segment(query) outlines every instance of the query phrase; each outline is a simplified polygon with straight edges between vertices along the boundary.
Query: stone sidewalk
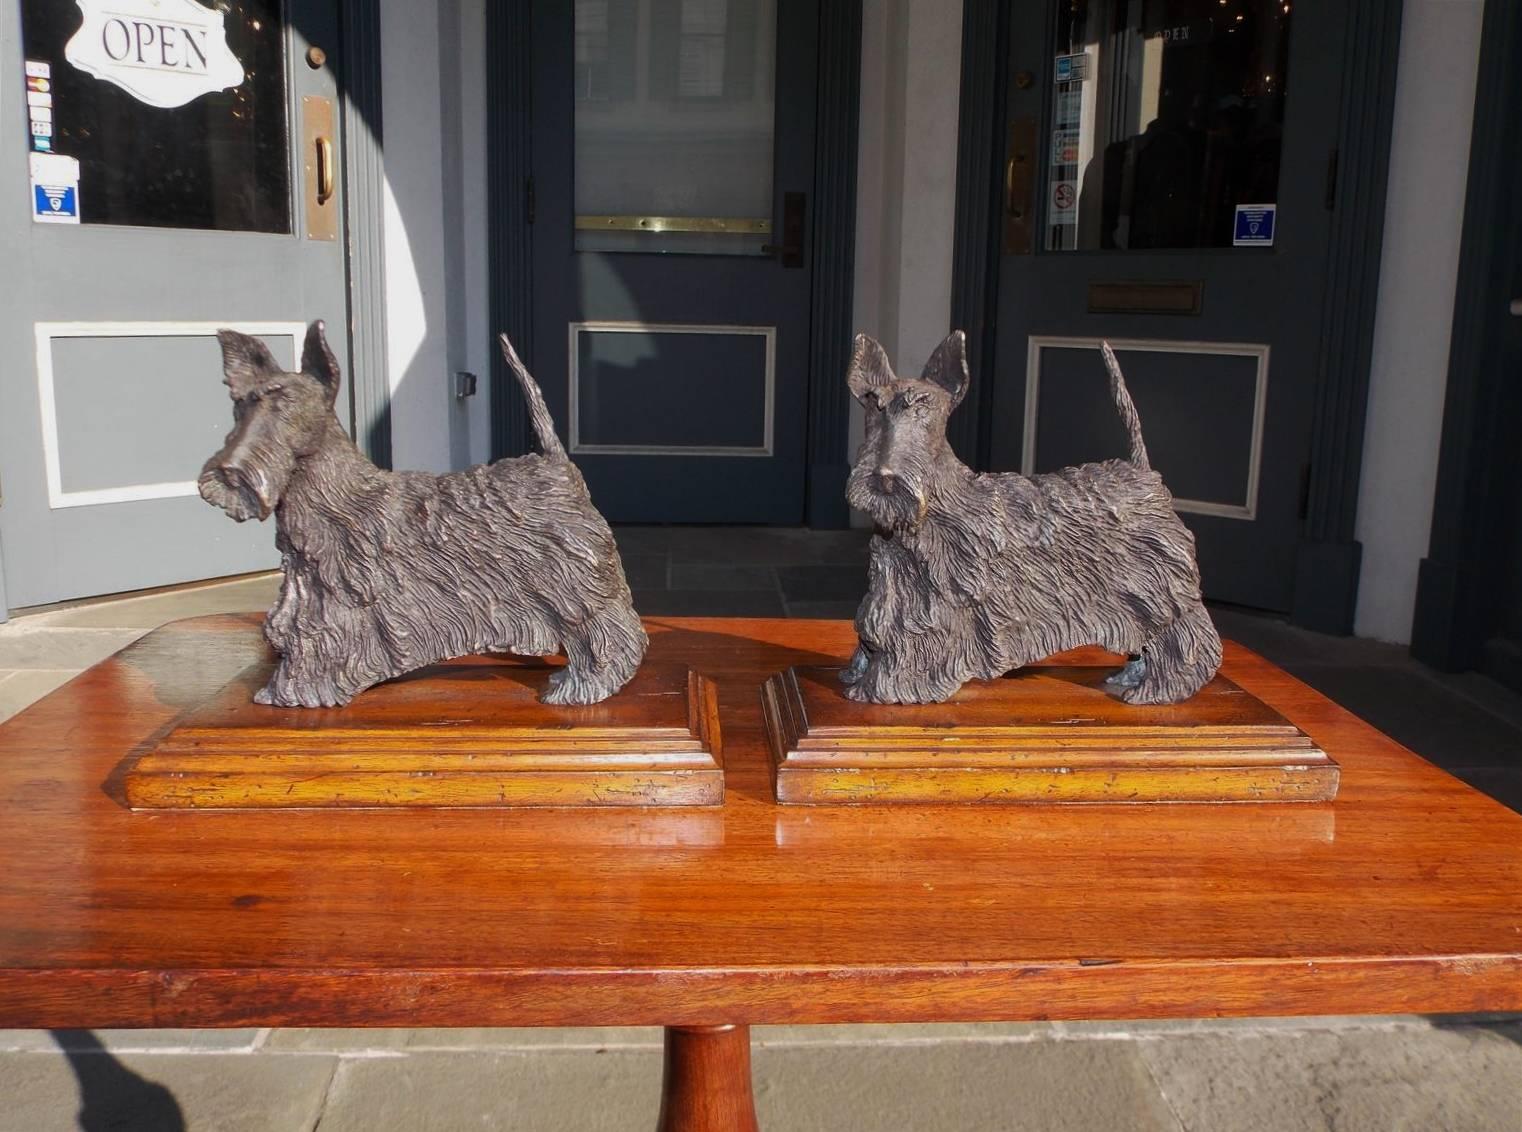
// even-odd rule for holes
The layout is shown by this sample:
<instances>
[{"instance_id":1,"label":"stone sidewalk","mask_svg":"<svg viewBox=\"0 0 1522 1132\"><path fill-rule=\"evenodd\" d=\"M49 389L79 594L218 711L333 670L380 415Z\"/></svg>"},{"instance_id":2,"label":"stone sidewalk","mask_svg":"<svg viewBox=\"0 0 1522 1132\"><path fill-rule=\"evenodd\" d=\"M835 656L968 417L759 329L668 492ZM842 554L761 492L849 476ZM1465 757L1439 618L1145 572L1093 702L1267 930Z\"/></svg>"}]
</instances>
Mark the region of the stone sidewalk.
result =
<instances>
[{"instance_id":1,"label":"stone sidewalk","mask_svg":"<svg viewBox=\"0 0 1522 1132\"><path fill-rule=\"evenodd\" d=\"M1299 1132L1518 1132L1522 1127L1522 1023L1504 1018L1448 1020L1405 1018L1059 1025L760 1027L754 1033L754 1078L762 1127L771 1131L955 1132ZM309 1031L0 1032L0 1128L19 1132L63 1132L74 1129L233 1132L451 1132L478 1129L608 1132L655 1127L661 1060L658 1031L607 1030Z\"/></svg>"},{"instance_id":2,"label":"stone sidewalk","mask_svg":"<svg viewBox=\"0 0 1522 1132\"><path fill-rule=\"evenodd\" d=\"M1522 1132L1522 1019L1515 1015L1437 1019L1415 1017L1014 1025L775 1027L755 1030L754 1077L762 1125L772 1132L910 1130L1188 1130L1192 1132L1389 1132ZM0 1031L0 1131L257 1132L452 1132L465 1129L587 1130L652 1128L656 1117L661 1059L656 1030ZM1494 688L1420 672L1391 647L1326 638L1226 612L1227 630L1392 732L1517 806L1513 702ZM847 532L745 534L618 532L650 612L848 616L848 585L860 585L860 547ZM0 718L7 717L159 624L182 617L265 608L273 600L278 578L266 576L48 609L0 624Z\"/></svg>"}]
</instances>

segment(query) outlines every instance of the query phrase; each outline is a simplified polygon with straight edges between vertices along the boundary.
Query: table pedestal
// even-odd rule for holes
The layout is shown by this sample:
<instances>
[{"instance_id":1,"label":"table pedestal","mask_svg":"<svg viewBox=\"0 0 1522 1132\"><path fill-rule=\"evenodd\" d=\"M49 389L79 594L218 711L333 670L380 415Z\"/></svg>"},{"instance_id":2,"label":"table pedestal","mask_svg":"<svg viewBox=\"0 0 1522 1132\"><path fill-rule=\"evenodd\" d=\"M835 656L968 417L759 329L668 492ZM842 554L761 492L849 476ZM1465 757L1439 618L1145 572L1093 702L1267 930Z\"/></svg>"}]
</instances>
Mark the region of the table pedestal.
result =
<instances>
[{"instance_id":1,"label":"table pedestal","mask_svg":"<svg viewBox=\"0 0 1522 1132\"><path fill-rule=\"evenodd\" d=\"M662 1099L657 1132L758 1132L751 1077L749 1027L744 1025L669 1027L665 1029Z\"/></svg>"}]
</instances>

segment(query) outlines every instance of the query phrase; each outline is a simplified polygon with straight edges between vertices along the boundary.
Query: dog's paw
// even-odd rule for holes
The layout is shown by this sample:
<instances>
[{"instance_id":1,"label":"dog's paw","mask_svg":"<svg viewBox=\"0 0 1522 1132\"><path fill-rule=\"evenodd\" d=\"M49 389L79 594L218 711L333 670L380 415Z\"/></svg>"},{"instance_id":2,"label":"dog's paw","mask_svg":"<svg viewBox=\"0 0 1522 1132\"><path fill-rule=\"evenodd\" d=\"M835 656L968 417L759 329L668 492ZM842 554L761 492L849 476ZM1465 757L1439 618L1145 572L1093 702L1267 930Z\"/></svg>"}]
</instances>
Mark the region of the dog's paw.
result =
<instances>
[{"instance_id":1,"label":"dog's paw","mask_svg":"<svg viewBox=\"0 0 1522 1132\"><path fill-rule=\"evenodd\" d=\"M609 696L611 691L594 682L572 675L568 669L563 668L551 675L546 689L539 699L542 703L560 706L583 706L597 703Z\"/></svg>"},{"instance_id":2,"label":"dog's paw","mask_svg":"<svg viewBox=\"0 0 1522 1132\"><path fill-rule=\"evenodd\" d=\"M865 647L858 646L847 666L839 672L838 677L841 683L851 685L859 683L867 672L870 659Z\"/></svg>"},{"instance_id":3,"label":"dog's paw","mask_svg":"<svg viewBox=\"0 0 1522 1132\"><path fill-rule=\"evenodd\" d=\"M869 697L866 690L860 682L846 683L841 692L846 698L856 702L865 703L876 702Z\"/></svg>"},{"instance_id":4,"label":"dog's paw","mask_svg":"<svg viewBox=\"0 0 1522 1132\"><path fill-rule=\"evenodd\" d=\"M1146 659L1137 656L1105 680L1106 685L1113 689L1133 689L1139 686L1146 677L1147 669Z\"/></svg>"}]
</instances>

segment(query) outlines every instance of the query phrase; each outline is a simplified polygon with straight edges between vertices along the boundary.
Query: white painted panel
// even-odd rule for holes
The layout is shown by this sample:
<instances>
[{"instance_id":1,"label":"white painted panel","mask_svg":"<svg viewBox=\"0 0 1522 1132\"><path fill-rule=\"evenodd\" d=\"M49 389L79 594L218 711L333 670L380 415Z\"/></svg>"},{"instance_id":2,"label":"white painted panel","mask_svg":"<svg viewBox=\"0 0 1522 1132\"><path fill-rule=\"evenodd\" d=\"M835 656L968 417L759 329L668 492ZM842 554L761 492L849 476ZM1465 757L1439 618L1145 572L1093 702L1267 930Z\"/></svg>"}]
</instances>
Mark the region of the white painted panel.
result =
<instances>
[{"instance_id":1,"label":"white painted panel","mask_svg":"<svg viewBox=\"0 0 1522 1132\"><path fill-rule=\"evenodd\" d=\"M66 491L63 486L52 343L59 338L213 336L220 329L227 328L262 337L290 336L296 356L307 327L300 322L228 322L38 322L34 325L41 432L50 508L55 509L142 501L196 495L196 480L162 483L134 483L90 490Z\"/></svg>"}]
</instances>

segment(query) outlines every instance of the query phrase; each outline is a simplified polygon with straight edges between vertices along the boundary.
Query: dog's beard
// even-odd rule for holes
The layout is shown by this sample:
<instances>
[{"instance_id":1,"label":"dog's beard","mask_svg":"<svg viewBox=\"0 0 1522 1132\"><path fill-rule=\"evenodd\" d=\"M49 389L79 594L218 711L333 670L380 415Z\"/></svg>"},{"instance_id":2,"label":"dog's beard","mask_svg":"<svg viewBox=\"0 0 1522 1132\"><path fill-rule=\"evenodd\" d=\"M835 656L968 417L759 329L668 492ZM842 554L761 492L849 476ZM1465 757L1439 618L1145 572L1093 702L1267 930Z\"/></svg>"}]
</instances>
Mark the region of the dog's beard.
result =
<instances>
[{"instance_id":1,"label":"dog's beard","mask_svg":"<svg viewBox=\"0 0 1522 1132\"><path fill-rule=\"evenodd\" d=\"M225 453L219 453L206 463L198 480L198 492L204 500L222 509L239 523L252 519L265 520L279 503L289 478L293 458L289 452L261 452L252 458L246 454L236 463L224 462Z\"/></svg>"},{"instance_id":2,"label":"dog's beard","mask_svg":"<svg viewBox=\"0 0 1522 1132\"><path fill-rule=\"evenodd\" d=\"M869 515L878 526L887 530L914 529L923 521L925 510L922 493L916 491L914 482L900 478L896 479L892 490L885 489L874 473L858 470L853 472L848 485L847 499L853 506Z\"/></svg>"}]
</instances>

